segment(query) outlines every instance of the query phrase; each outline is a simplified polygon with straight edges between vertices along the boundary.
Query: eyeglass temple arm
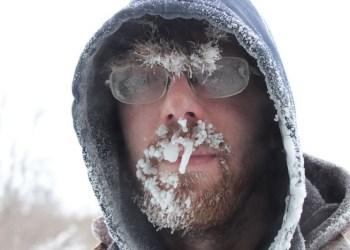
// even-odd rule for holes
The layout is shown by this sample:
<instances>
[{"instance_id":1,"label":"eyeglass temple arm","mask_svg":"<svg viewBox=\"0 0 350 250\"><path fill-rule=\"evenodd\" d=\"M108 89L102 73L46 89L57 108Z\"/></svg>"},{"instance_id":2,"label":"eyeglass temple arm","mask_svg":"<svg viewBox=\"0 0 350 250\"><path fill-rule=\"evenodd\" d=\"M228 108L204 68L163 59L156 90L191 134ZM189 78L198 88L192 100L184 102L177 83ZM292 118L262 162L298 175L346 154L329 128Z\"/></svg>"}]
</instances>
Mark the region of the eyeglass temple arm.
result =
<instances>
[{"instance_id":1,"label":"eyeglass temple arm","mask_svg":"<svg viewBox=\"0 0 350 250\"><path fill-rule=\"evenodd\" d=\"M259 69L250 65L249 64L249 69L251 73L252 74L260 77L264 77L263 76Z\"/></svg>"}]
</instances>

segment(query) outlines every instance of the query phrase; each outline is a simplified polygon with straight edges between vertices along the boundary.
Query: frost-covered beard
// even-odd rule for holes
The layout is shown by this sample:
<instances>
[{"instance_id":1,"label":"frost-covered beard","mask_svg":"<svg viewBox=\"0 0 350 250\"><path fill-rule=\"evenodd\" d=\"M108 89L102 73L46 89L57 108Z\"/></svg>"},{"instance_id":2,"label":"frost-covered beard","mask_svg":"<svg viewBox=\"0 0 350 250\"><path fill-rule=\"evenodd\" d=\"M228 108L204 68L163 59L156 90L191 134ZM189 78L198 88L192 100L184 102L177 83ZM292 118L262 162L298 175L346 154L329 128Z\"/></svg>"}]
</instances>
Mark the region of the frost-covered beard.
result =
<instances>
[{"instance_id":1,"label":"frost-covered beard","mask_svg":"<svg viewBox=\"0 0 350 250\"><path fill-rule=\"evenodd\" d=\"M136 167L136 176L139 181L141 189L136 200L142 212L146 214L150 222L154 224L158 229L169 228L171 232L178 231L185 233L197 234L213 226L223 223L233 212L240 201L239 197L232 199L232 179L234 175L229 174L227 163L231 154L231 148L224 139L221 133L216 132L211 124L206 125L204 122L200 121L187 127L186 120L180 119L177 126L166 127L161 125L156 132L158 137L144 152L144 157L138 160ZM186 171L186 166L192 151L199 147L209 149L216 152L217 156L217 166L212 166L219 168L219 177L213 177L204 170L199 169ZM177 161L179 154L183 150L179 169L175 169L172 171L159 171L159 166L162 161Z\"/></svg>"}]
</instances>

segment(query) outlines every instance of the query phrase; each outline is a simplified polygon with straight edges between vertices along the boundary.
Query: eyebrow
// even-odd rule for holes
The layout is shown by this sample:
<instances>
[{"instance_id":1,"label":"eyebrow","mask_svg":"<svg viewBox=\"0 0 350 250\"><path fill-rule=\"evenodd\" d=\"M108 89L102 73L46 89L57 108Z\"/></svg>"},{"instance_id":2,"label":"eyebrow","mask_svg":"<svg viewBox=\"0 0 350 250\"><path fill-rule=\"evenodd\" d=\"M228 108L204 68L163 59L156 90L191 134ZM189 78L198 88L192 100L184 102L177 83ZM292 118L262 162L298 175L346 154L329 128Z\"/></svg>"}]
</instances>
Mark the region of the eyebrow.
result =
<instances>
[{"instance_id":1,"label":"eyebrow","mask_svg":"<svg viewBox=\"0 0 350 250\"><path fill-rule=\"evenodd\" d=\"M107 72L111 73L111 71L116 70L114 69L119 68L124 65L128 62L134 60L132 55L133 53L131 49L127 50L126 50L110 58L106 64L106 68Z\"/></svg>"}]
</instances>

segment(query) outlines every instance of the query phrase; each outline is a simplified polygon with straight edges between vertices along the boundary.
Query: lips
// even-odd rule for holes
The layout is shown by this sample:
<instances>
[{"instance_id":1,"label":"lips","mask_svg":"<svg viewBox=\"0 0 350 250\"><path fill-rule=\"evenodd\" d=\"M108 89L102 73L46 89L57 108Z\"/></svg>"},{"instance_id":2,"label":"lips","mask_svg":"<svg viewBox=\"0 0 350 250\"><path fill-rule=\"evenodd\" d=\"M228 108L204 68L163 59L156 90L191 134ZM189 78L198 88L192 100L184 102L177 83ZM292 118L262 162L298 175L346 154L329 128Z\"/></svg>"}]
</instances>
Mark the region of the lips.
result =
<instances>
[{"instance_id":1,"label":"lips","mask_svg":"<svg viewBox=\"0 0 350 250\"><path fill-rule=\"evenodd\" d=\"M217 156L217 153L212 151L213 150L208 150L197 148L192 152L191 157L192 159L192 157L196 157L213 156ZM184 150L180 150L178 158L182 158L183 153L184 155Z\"/></svg>"},{"instance_id":2,"label":"lips","mask_svg":"<svg viewBox=\"0 0 350 250\"><path fill-rule=\"evenodd\" d=\"M198 148L194 151L193 151L189 160L187 167L188 170L201 169L211 168L216 165L217 165L217 159L218 155L217 153L210 150L202 149L198 149ZM172 168L176 168L180 165L184 151L182 149L179 153L178 159L174 162L171 162L165 161L164 164Z\"/></svg>"}]
</instances>

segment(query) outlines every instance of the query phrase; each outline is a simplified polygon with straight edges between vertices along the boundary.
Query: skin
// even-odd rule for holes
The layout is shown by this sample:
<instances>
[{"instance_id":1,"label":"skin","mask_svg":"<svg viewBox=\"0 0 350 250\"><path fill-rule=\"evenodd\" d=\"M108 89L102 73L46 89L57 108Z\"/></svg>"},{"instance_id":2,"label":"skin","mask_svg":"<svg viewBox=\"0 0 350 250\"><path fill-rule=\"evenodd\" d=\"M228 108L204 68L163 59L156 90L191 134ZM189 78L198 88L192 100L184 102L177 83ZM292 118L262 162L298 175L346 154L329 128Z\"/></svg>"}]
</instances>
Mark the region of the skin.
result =
<instances>
[{"instance_id":1,"label":"skin","mask_svg":"<svg viewBox=\"0 0 350 250\"><path fill-rule=\"evenodd\" d=\"M172 234L162 231L161 236L169 249L255 249L273 221L269 200L269 195L267 185L267 180L264 176L269 160L269 155L276 143L274 137L276 126L273 122L273 112L262 79L252 76L247 87L242 93L228 98L216 99L204 98L193 92L185 76L181 75L177 77L173 77L166 95L158 101L147 105L136 105L118 104L127 148L134 167L137 160L142 157L143 151L155 137L154 132L161 124L169 125L176 122L180 117L192 121L202 120L212 123L217 130L221 132L226 140L232 146L234 154L228 159L229 172L233 182L242 183L238 188L232 191L230 200L239 203L235 215L229 214L226 219L229 224L224 226L221 222L200 235L200 237L182 236L176 233ZM194 169L204 171L211 177L201 181L195 189L199 192L219 184L221 173L217 157L210 155L202 155L198 152L198 158L195 153L191 158L188 166L189 170ZM247 57L240 49L224 49L224 55ZM173 163L162 161L159 167L159 171L177 170Z\"/></svg>"}]
</instances>

